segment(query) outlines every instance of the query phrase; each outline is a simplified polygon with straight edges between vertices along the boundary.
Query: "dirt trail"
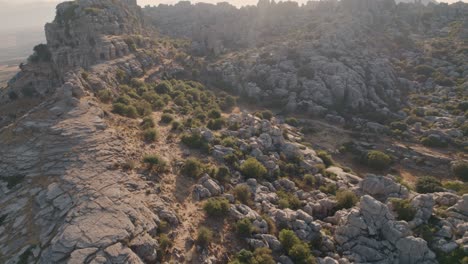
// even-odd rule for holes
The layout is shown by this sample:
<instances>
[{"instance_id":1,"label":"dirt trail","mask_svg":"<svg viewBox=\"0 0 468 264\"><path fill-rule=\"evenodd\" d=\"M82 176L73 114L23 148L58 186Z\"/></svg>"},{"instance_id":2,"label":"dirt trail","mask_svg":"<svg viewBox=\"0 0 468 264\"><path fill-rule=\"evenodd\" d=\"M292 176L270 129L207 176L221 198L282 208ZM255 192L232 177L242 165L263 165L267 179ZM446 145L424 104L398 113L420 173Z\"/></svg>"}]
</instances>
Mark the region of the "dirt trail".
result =
<instances>
[{"instance_id":1,"label":"dirt trail","mask_svg":"<svg viewBox=\"0 0 468 264\"><path fill-rule=\"evenodd\" d=\"M192 194L192 187L196 182L191 178L184 176L179 173L179 166L177 163L184 160L183 147L179 144L177 140L171 138L175 132L171 131L171 125L158 125L157 128L159 132L159 140L158 153L168 161L172 167L170 172L162 175L160 180L161 188L161 196L167 197L172 201L170 209L174 211L179 216L180 224L173 229L175 236L173 242L172 255L168 257L168 261L172 260L178 263L184 262L189 263L194 249L193 242L196 237L196 233L199 225L204 219L204 215L201 209L201 204L193 199ZM159 121L162 114L160 111L153 114L154 121ZM185 262L180 258L184 255Z\"/></svg>"}]
</instances>

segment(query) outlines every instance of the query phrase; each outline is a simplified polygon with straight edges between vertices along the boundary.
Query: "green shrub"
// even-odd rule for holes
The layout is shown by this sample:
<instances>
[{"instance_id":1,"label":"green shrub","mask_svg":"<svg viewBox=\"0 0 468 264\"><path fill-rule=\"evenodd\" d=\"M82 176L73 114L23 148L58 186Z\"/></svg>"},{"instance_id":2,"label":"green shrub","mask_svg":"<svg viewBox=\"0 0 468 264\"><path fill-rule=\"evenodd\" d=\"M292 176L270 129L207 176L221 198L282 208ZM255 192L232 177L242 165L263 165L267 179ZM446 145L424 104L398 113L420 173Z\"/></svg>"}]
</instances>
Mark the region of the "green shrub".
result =
<instances>
[{"instance_id":1,"label":"green shrub","mask_svg":"<svg viewBox=\"0 0 468 264\"><path fill-rule=\"evenodd\" d=\"M420 141L424 146L438 148L443 148L448 146L448 143L440 138L435 136L430 136L426 137L422 137Z\"/></svg>"},{"instance_id":2,"label":"green shrub","mask_svg":"<svg viewBox=\"0 0 468 264\"><path fill-rule=\"evenodd\" d=\"M272 256L272 251L268 248L261 247L263 248L258 248L252 253L251 251L243 249L237 253L234 260L228 263L231 264L276 264Z\"/></svg>"},{"instance_id":3,"label":"green shrub","mask_svg":"<svg viewBox=\"0 0 468 264\"><path fill-rule=\"evenodd\" d=\"M318 150L317 155L324 163L326 167L329 167L333 165L334 163L334 161L330 154L324 151L319 151Z\"/></svg>"},{"instance_id":4,"label":"green shrub","mask_svg":"<svg viewBox=\"0 0 468 264\"><path fill-rule=\"evenodd\" d=\"M212 119L216 119L221 118L221 112L219 110L213 109L209 111L208 116L208 117Z\"/></svg>"},{"instance_id":5,"label":"green shrub","mask_svg":"<svg viewBox=\"0 0 468 264\"><path fill-rule=\"evenodd\" d=\"M449 253L445 253L441 251L436 251L437 255L437 260L439 264L468 264L468 258L467 254L462 247L460 247L456 249Z\"/></svg>"},{"instance_id":6,"label":"green shrub","mask_svg":"<svg viewBox=\"0 0 468 264\"><path fill-rule=\"evenodd\" d=\"M315 259L312 255L308 245L300 240L292 230L282 229L279 234L279 239L283 247L293 261L294 263L307 264L311 264L315 263Z\"/></svg>"},{"instance_id":7,"label":"green shrub","mask_svg":"<svg viewBox=\"0 0 468 264\"><path fill-rule=\"evenodd\" d=\"M443 187L447 189L452 190L456 192L460 195L463 195L468 193L468 184L467 182L453 181L448 181L444 183L443 182Z\"/></svg>"},{"instance_id":8,"label":"green shrub","mask_svg":"<svg viewBox=\"0 0 468 264\"><path fill-rule=\"evenodd\" d=\"M279 240L281 243L286 252L290 252L289 251L294 245L299 244L302 242L296 235L293 230L284 229L280 231L279 236Z\"/></svg>"},{"instance_id":9,"label":"green shrub","mask_svg":"<svg viewBox=\"0 0 468 264\"><path fill-rule=\"evenodd\" d=\"M254 231L254 227L251 220L247 218L244 218L238 221L237 222L235 226L237 234L242 237L250 237L251 235Z\"/></svg>"},{"instance_id":10,"label":"green shrub","mask_svg":"<svg viewBox=\"0 0 468 264\"><path fill-rule=\"evenodd\" d=\"M299 125L299 121L295 118L291 117L290 118L286 118L285 122L289 125L296 127Z\"/></svg>"},{"instance_id":11,"label":"green shrub","mask_svg":"<svg viewBox=\"0 0 468 264\"><path fill-rule=\"evenodd\" d=\"M180 130L182 127L182 123L176 120L175 120L171 122L171 130L174 131Z\"/></svg>"},{"instance_id":12,"label":"green shrub","mask_svg":"<svg viewBox=\"0 0 468 264\"><path fill-rule=\"evenodd\" d=\"M312 256L311 251L307 245L308 244L302 243L298 243L300 244L295 244L288 252L288 254L293 262L293 263L298 264L312 264L316 263L315 258Z\"/></svg>"},{"instance_id":13,"label":"green shrub","mask_svg":"<svg viewBox=\"0 0 468 264\"><path fill-rule=\"evenodd\" d=\"M283 209L285 208L289 208L295 210L299 209L301 206L301 202L297 196L292 193L282 191L278 191L277 194L279 198L279 207Z\"/></svg>"},{"instance_id":14,"label":"green shrub","mask_svg":"<svg viewBox=\"0 0 468 264\"><path fill-rule=\"evenodd\" d=\"M110 90L106 89L102 89L97 92L97 96L101 102L106 103L108 103L112 101L112 94Z\"/></svg>"},{"instance_id":15,"label":"green shrub","mask_svg":"<svg viewBox=\"0 0 468 264\"><path fill-rule=\"evenodd\" d=\"M186 133L181 136L181 139L182 143L190 148L197 149L208 149L208 143L199 132L194 132L190 133Z\"/></svg>"},{"instance_id":16,"label":"green shrub","mask_svg":"<svg viewBox=\"0 0 468 264\"><path fill-rule=\"evenodd\" d=\"M200 227L198 231L197 238L196 240L197 244L203 247L205 247L209 245L212 242L213 238L213 232L209 229L206 227Z\"/></svg>"},{"instance_id":17,"label":"green shrub","mask_svg":"<svg viewBox=\"0 0 468 264\"><path fill-rule=\"evenodd\" d=\"M427 77L431 77L431 76L435 71L436 70L432 67L427 65L420 65L416 67L415 68L415 72L420 75L423 75Z\"/></svg>"},{"instance_id":18,"label":"green shrub","mask_svg":"<svg viewBox=\"0 0 468 264\"><path fill-rule=\"evenodd\" d=\"M222 101L220 105L221 107L224 111L228 111L235 107L237 103L236 102L236 98L232 96L226 96L223 101Z\"/></svg>"},{"instance_id":19,"label":"green shrub","mask_svg":"<svg viewBox=\"0 0 468 264\"><path fill-rule=\"evenodd\" d=\"M226 124L226 120L225 122L224 118L218 118L214 119L210 119L207 125L207 129L208 128L212 130L219 130L223 128Z\"/></svg>"},{"instance_id":20,"label":"green shrub","mask_svg":"<svg viewBox=\"0 0 468 264\"><path fill-rule=\"evenodd\" d=\"M187 159L182 167L181 172L184 175L189 177L196 178L200 177L204 172L204 167L202 163L197 159L193 158L188 158L190 159Z\"/></svg>"},{"instance_id":21,"label":"green shrub","mask_svg":"<svg viewBox=\"0 0 468 264\"><path fill-rule=\"evenodd\" d=\"M355 193L349 190L344 190L342 191L338 191L336 195L337 204L337 208L338 210L343 209L348 209L352 207L358 202L358 198Z\"/></svg>"},{"instance_id":22,"label":"green shrub","mask_svg":"<svg viewBox=\"0 0 468 264\"><path fill-rule=\"evenodd\" d=\"M250 204L252 197L251 191L249 187L247 185L243 184L242 185L238 185L233 189L233 193L236 199L242 203L247 205Z\"/></svg>"},{"instance_id":23,"label":"green shrub","mask_svg":"<svg viewBox=\"0 0 468 264\"><path fill-rule=\"evenodd\" d=\"M152 128L148 128L143 131L143 136L144 140L148 142L152 142L156 141L158 137L158 133L156 129Z\"/></svg>"},{"instance_id":24,"label":"green shrub","mask_svg":"<svg viewBox=\"0 0 468 264\"><path fill-rule=\"evenodd\" d=\"M460 127L460 129L462 132L464 136L468 137L468 123L465 124Z\"/></svg>"},{"instance_id":25,"label":"green shrub","mask_svg":"<svg viewBox=\"0 0 468 264\"><path fill-rule=\"evenodd\" d=\"M164 251L171 247L172 247L173 243L171 239L170 240L166 234L161 234L159 237L159 245L162 251Z\"/></svg>"},{"instance_id":26,"label":"green shrub","mask_svg":"<svg viewBox=\"0 0 468 264\"><path fill-rule=\"evenodd\" d=\"M143 100L140 100L135 106L137 111L140 116L148 116L152 114L152 105L147 102Z\"/></svg>"},{"instance_id":27,"label":"green shrub","mask_svg":"<svg viewBox=\"0 0 468 264\"><path fill-rule=\"evenodd\" d=\"M462 161L457 161L453 163L452 168L451 168L454 175L459 178L463 181L468 181L468 162Z\"/></svg>"},{"instance_id":28,"label":"green shrub","mask_svg":"<svg viewBox=\"0 0 468 264\"><path fill-rule=\"evenodd\" d=\"M393 122L390 124L390 128L393 130L406 131L408 127L404 122Z\"/></svg>"},{"instance_id":29,"label":"green shrub","mask_svg":"<svg viewBox=\"0 0 468 264\"><path fill-rule=\"evenodd\" d=\"M390 200L392 204L393 207L397 213L398 217L397 216L398 220L410 221L414 219L416 212L415 208L412 207L410 201L407 199L399 199L395 198Z\"/></svg>"},{"instance_id":30,"label":"green shrub","mask_svg":"<svg viewBox=\"0 0 468 264\"><path fill-rule=\"evenodd\" d=\"M230 205L228 200L224 198L209 198L205 203L203 207L204 210L208 216L215 217L222 217L226 216L229 212Z\"/></svg>"},{"instance_id":31,"label":"green shrub","mask_svg":"<svg viewBox=\"0 0 468 264\"><path fill-rule=\"evenodd\" d=\"M161 94L167 94L171 92L172 90L172 85L171 83L167 81L164 81L156 85L154 89L156 93Z\"/></svg>"},{"instance_id":32,"label":"green shrub","mask_svg":"<svg viewBox=\"0 0 468 264\"><path fill-rule=\"evenodd\" d=\"M311 186L315 186L316 182L315 176L310 174L306 174L305 176L304 174L304 181L306 185Z\"/></svg>"},{"instance_id":33,"label":"green shrub","mask_svg":"<svg viewBox=\"0 0 468 264\"><path fill-rule=\"evenodd\" d=\"M155 123L153 119L154 118L149 117L145 117L140 125L143 129L155 128L153 127L155 127Z\"/></svg>"},{"instance_id":34,"label":"green shrub","mask_svg":"<svg viewBox=\"0 0 468 264\"><path fill-rule=\"evenodd\" d=\"M258 179L261 178L266 175L267 171L267 170L256 158L250 157L252 158L248 158L241 166L240 169L243 175L247 177L248 178L254 178Z\"/></svg>"},{"instance_id":35,"label":"green shrub","mask_svg":"<svg viewBox=\"0 0 468 264\"><path fill-rule=\"evenodd\" d=\"M136 109L133 105L126 105L122 103L114 103L113 106L113 112L120 115L132 118L136 118L138 115L138 113Z\"/></svg>"},{"instance_id":36,"label":"green shrub","mask_svg":"<svg viewBox=\"0 0 468 264\"><path fill-rule=\"evenodd\" d=\"M221 141L221 145L226 146L224 147L229 147L233 148L236 147L237 141L235 138L231 137L227 137L225 138Z\"/></svg>"},{"instance_id":37,"label":"green shrub","mask_svg":"<svg viewBox=\"0 0 468 264\"><path fill-rule=\"evenodd\" d=\"M216 177L216 179L223 183L228 182L231 176L231 174L229 168L225 166L222 166L217 169L215 177Z\"/></svg>"},{"instance_id":38,"label":"green shrub","mask_svg":"<svg viewBox=\"0 0 468 264\"><path fill-rule=\"evenodd\" d=\"M382 152L373 150L374 151L369 151L366 157L366 162L369 167L379 170L383 170L388 168L392 162L391 157L386 154Z\"/></svg>"},{"instance_id":39,"label":"green shrub","mask_svg":"<svg viewBox=\"0 0 468 264\"><path fill-rule=\"evenodd\" d=\"M335 183L327 183L327 184L320 186L319 189L320 191L328 194L335 195L337 190L337 187Z\"/></svg>"},{"instance_id":40,"label":"green shrub","mask_svg":"<svg viewBox=\"0 0 468 264\"><path fill-rule=\"evenodd\" d=\"M147 165L150 170L160 172L164 172L168 170L168 166L166 161L162 158L157 155L152 154L148 154L143 157L143 162Z\"/></svg>"},{"instance_id":41,"label":"green shrub","mask_svg":"<svg viewBox=\"0 0 468 264\"><path fill-rule=\"evenodd\" d=\"M172 122L174 119L174 118L171 114L165 113L163 114L162 114L160 122L164 124L168 124Z\"/></svg>"},{"instance_id":42,"label":"green shrub","mask_svg":"<svg viewBox=\"0 0 468 264\"><path fill-rule=\"evenodd\" d=\"M271 120L273 116L273 113L270 111L268 110L263 111L261 113L261 117L266 120Z\"/></svg>"},{"instance_id":43,"label":"green shrub","mask_svg":"<svg viewBox=\"0 0 468 264\"><path fill-rule=\"evenodd\" d=\"M443 190L441 182L437 178L429 176L424 176L426 177L421 177L417 179L416 184L416 191L420 193L431 193L445 191Z\"/></svg>"}]
</instances>

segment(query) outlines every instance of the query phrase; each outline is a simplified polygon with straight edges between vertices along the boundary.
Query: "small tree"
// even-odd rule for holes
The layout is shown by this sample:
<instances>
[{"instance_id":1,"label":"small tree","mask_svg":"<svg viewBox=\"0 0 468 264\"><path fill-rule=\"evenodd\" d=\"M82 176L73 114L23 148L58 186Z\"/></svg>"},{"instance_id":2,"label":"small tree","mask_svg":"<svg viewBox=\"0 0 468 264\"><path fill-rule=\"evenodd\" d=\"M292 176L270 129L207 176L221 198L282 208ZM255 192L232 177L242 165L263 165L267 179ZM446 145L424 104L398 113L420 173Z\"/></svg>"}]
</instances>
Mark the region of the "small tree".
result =
<instances>
[{"instance_id":1,"label":"small tree","mask_svg":"<svg viewBox=\"0 0 468 264\"><path fill-rule=\"evenodd\" d=\"M258 179L261 178L266 175L267 171L267 170L257 159L252 157L248 159L242 164L240 168L242 173L243 174L248 178L254 178Z\"/></svg>"}]
</instances>

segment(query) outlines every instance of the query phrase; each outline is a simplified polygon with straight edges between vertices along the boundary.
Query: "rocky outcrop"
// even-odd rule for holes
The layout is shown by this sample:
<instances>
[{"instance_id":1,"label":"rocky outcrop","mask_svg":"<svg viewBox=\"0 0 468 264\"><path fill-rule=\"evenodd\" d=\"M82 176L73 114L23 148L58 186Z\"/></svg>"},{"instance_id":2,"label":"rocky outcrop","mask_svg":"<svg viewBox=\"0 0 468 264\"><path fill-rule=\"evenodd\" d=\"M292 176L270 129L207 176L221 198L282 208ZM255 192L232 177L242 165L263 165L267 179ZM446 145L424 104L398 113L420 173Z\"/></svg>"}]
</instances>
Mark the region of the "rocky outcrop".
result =
<instances>
[{"instance_id":1,"label":"rocky outcrop","mask_svg":"<svg viewBox=\"0 0 468 264\"><path fill-rule=\"evenodd\" d=\"M403 221L396 221L386 205L381 203L370 196L366 195L361 198L359 206L347 212L343 213L338 227L335 232L335 238L339 246L338 250L342 252L350 260L361 263L365 262L369 263L437 263L435 259L435 255L428 247L425 240L411 236L411 230L407 223Z\"/></svg>"},{"instance_id":2,"label":"rocky outcrop","mask_svg":"<svg viewBox=\"0 0 468 264\"><path fill-rule=\"evenodd\" d=\"M144 33L144 23L141 11L135 0L121 0L117 1L105 0L82 0L78 1L72 1L63 3L57 6L57 14L55 20L51 23L47 24L45 28L47 40L47 44L52 55L52 60L56 69L61 72L75 68L82 67L86 68L98 62L118 58L127 55L134 50L136 46L143 43L136 43L127 35L140 35Z\"/></svg>"}]
</instances>

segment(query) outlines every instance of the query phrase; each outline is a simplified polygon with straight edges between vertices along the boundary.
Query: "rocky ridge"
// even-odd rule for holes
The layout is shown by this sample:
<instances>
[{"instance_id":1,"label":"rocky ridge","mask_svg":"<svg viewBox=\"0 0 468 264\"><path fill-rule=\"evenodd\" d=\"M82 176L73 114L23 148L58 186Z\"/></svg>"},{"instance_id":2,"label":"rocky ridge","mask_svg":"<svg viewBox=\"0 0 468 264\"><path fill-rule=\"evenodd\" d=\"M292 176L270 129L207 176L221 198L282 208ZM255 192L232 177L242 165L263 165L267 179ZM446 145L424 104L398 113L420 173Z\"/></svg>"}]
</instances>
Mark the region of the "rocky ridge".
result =
<instances>
[{"instance_id":1,"label":"rocky ridge","mask_svg":"<svg viewBox=\"0 0 468 264\"><path fill-rule=\"evenodd\" d=\"M47 26L49 61L29 62L18 77L1 96L7 105L25 100L24 85L30 83L39 98L35 105L27 108L27 114L2 121L0 131L0 209L0 261L8 263L155 263L166 261L204 263L224 263L235 260L240 249L269 249L271 257L281 264L297 263L297 256L287 249L287 245L275 229L290 230L299 241L310 244L310 253L320 263L436 263L444 256L465 256L468 249L468 194L459 195L445 188L433 193L420 194L404 186L392 175L367 175L361 177L325 157L305 143L301 131L278 117L256 116L246 111L200 114L200 110L216 110L227 95L216 96L198 83L178 80L162 81L167 75L180 70L175 54L178 50L169 43L152 40L135 0L79 0L59 5L56 20ZM300 44L298 50L314 53L307 65L317 68L317 77L335 83L341 83L341 76L360 82L360 73L355 72L367 58L375 63L368 67L370 84L387 80L387 88L408 82L397 77L388 58L378 58L381 51L370 48L369 53L350 66L329 57L316 55L313 41ZM359 13L363 5L381 15L394 8L392 1L345 1L341 7L324 3L315 8L345 8ZM203 247L194 235L204 220L215 225L214 230L227 237ZM225 220L211 219L200 209L213 199L229 201ZM140 128L147 120L156 117L162 121L156 126L164 137L151 143ZM200 159L209 168L193 178L182 175L188 157ZM385 89L386 95L368 89L368 83L362 83L361 89L350 94L369 92L371 100L381 106L389 104L385 99L396 90ZM338 28L338 46L343 44L341 51L351 48L344 36L361 34L352 30L354 22ZM137 165L146 153L157 153L166 158L157 161L169 168L147 168L147 164ZM231 226L246 219L255 227L247 236L234 236ZM266 170L261 177L253 176L242 167L254 159ZM295 72L294 60L286 60L267 70L282 75L274 69ZM258 60L274 59L278 54L287 58L289 51L270 46L271 52ZM280 80L271 80L271 87L281 87L272 96L290 93ZM163 129L162 114L171 115L180 123ZM249 199L241 202L236 189L247 190ZM379 16L363 16L359 23L368 23ZM405 204L411 213L409 218L397 207ZM229 178L219 178L220 167L228 170ZM183 138L191 138L197 141L197 147L190 146ZM344 204L339 195L351 197L352 204ZM116 107L137 105L134 112ZM360 50L349 55L353 60L363 55ZM263 90L253 84L245 92ZM176 243L168 246L161 233ZM330 98L342 98L336 90ZM259 8L270 8L265 0ZM333 69L339 69L337 78L333 77ZM323 34L323 38L331 39L333 34ZM42 67L42 74L33 74ZM11 91L19 95L12 99ZM255 69L264 67L250 64Z\"/></svg>"}]
</instances>

